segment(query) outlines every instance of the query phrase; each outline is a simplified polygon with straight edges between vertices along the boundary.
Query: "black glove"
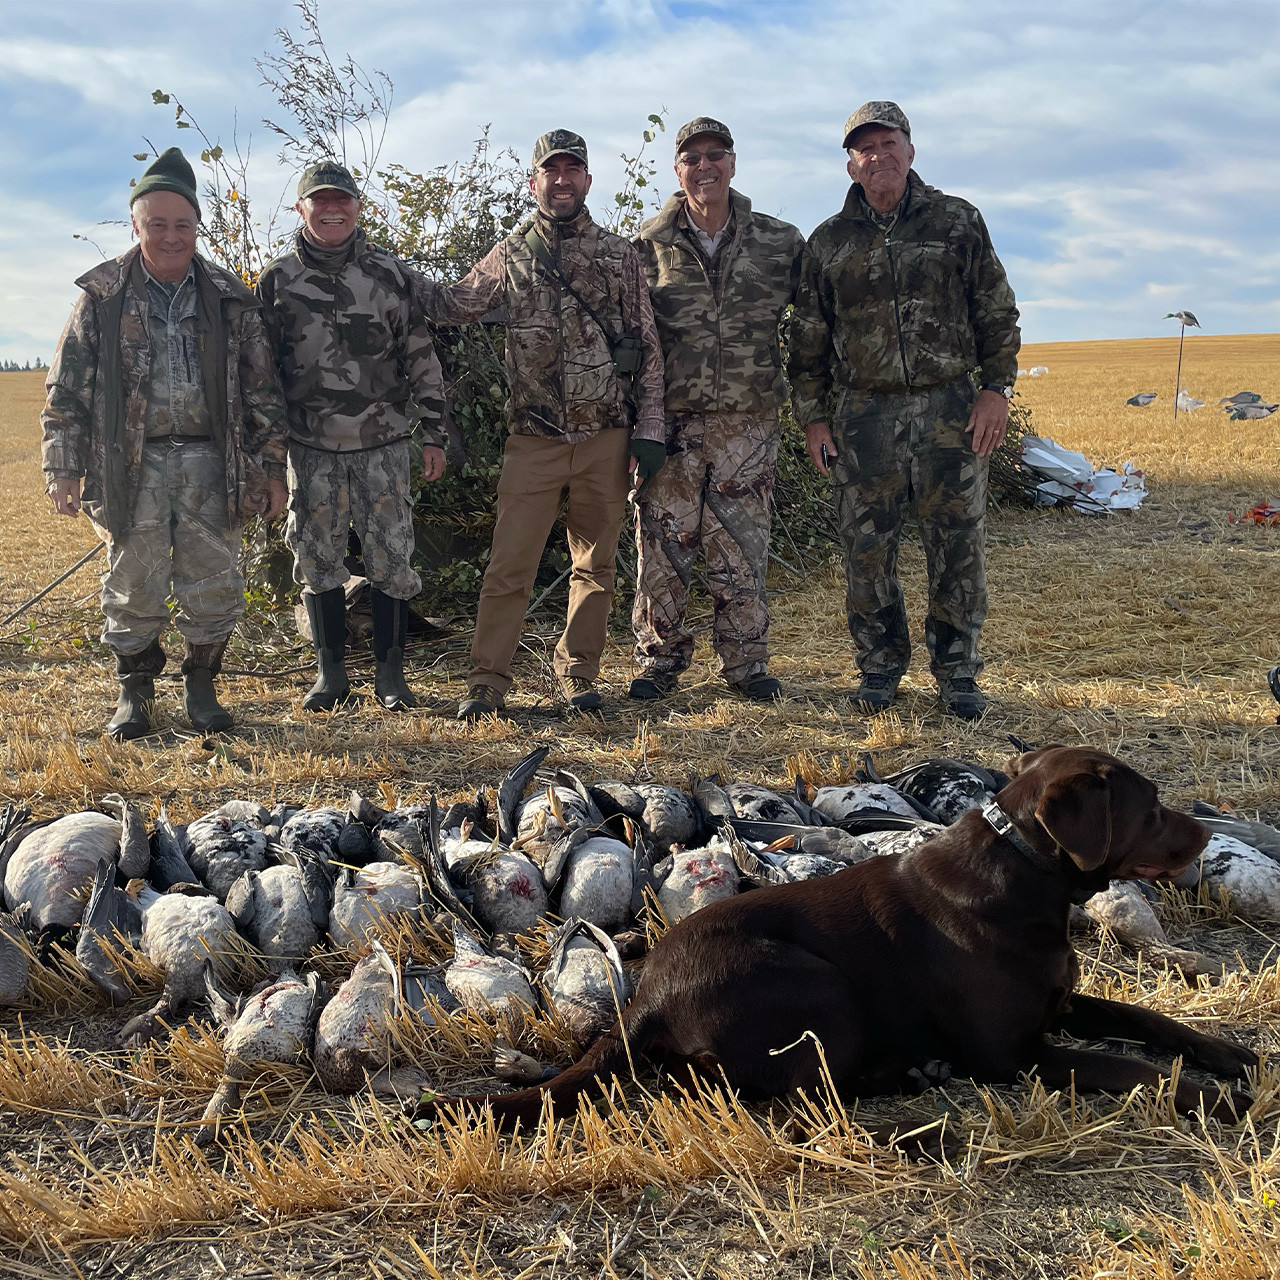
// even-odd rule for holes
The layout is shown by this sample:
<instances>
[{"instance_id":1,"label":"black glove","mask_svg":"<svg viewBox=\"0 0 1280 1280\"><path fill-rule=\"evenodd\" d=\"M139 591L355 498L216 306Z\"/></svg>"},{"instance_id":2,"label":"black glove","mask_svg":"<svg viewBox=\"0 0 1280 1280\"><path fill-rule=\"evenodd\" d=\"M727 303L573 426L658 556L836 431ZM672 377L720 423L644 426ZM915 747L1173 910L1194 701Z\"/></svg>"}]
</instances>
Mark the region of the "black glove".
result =
<instances>
[{"instance_id":1,"label":"black glove","mask_svg":"<svg viewBox=\"0 0 1280 1280\"><path fill-rule=\"evenodd\" d=\"M662 468L666 460L666 443L645 439L632 438L630 445L631 456L636 462L636 493L641 493L650 481Z\"/></svg>"}]
</instances>

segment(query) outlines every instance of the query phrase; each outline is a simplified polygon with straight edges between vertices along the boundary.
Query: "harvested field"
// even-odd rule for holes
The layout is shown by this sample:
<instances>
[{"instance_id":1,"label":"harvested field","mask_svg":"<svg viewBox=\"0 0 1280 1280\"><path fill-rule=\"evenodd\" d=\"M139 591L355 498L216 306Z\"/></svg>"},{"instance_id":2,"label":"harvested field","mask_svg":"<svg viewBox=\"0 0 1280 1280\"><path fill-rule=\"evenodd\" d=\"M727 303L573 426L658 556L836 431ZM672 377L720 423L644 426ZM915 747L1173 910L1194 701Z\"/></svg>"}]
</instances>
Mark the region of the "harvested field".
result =
<instances>
[{"instance_id":1,"label":"harvested field","mask_svg":"<svg viewBox=\"0 0 1280 1280\"><path fill-rule=\"evenodd\" d=\"M223 1061L215 1037L196 1023L162 1048L124 1055L114 1033L154 989L154 976L138 967L135 1003L113 1013L72 973L44 973L31 1008L0 1014L0 1274L18 1276L800 1276L998 1279L1020 1277L1220 1280L1280 1274L1280 1072L1265 1062L1248 1119L1234 1127L1175 1118L1163 1097L1048 1094L1035 1082L986 1090L957 1082L917 1098L867 1098L853 1112L816 1098L807 1117L719 1096L655 1097L644 1074L623 1099L514 1142L452 1122L421 1132L373 1097L329 1098L300 1069L274 1071L245 1093L243 1123L222 1147L199 1154L189 1140ZM1280 729L1264 672L1279 661L1280 529L1231 520L1280 490L1280 418L1229 423L1216 400L1243 388L1280 400L1280 338L1188 336L1181 381L1207 407L1171 421L1176 338L1030 347L1019 363L1050 371L1017 384L1040 432L1100 463L1136 463L1152 491L1142 510L1103 517L1009 507L989 521L991 616L983 638L992 711L975 727L942 719L916 626L917 654L895 714L869 721L845 697L857 678L843 621L842 571L835 559L774 580L774 671L792 696L765 708L726 695L706 648L669 706L638 711L619 697L632 673L624 618L618 620L604 670L614 694L603 718L564 717L551 695L549 662L560 605L537 615L511 705L518 722L463 726L453 720L469 643L465 620L410 655L425 711L400 717L364 708L304 719L309 651L295 642L290 619L252 610L223 682L238 715L238 733L218 743L191 736L179 708L177 675L160 680L160 735L137 746L103 739L115 686L97 638L95 568L87 566L0 633L0 800L23 800L41 817L92 803L113 790L188 819L233 796L343 803L354 786L385 803L460 793L494 781L539 741L581 774L684 782L691 770L787 787L796 769L813 783L842 779L869 750L883 772L941 753L999 765L1012 734L1032 742L1087 742L1117 753L1156 780L1171 805L1207 798L1280 823ZM1159 911L1172 940L1224 961L1221 983L1154 970L1103 936L1080 934L1085 990L1142 1002L1273 1053L1280 1049L1280 957L1276 936L1215 903L1170 891ZM56 521L46 507L38 466L39 375L0 374L0 618L10 613L94 545L87 521ZM481 1085L495 1030L474 1020L445 1038L406 1024L392 1029L402 1056L423 1061L445 1088ZM948 1164L911 1163L866 1144L856 1118L930 1124L943 1114L965 1139ZM566 1030L539 1018L510 1032L567 1061ZM915 623L921 612L925 575L918 541L906 542L902 566ZM391 932L387 946L427 958L448 949L444 939ZM1157 390L1150 409L1125 408L1126 396ZM351 960L332 955L321 967L338 977ZM695 597L701 642L710 610Z\"/></svg>"}]
</instances>

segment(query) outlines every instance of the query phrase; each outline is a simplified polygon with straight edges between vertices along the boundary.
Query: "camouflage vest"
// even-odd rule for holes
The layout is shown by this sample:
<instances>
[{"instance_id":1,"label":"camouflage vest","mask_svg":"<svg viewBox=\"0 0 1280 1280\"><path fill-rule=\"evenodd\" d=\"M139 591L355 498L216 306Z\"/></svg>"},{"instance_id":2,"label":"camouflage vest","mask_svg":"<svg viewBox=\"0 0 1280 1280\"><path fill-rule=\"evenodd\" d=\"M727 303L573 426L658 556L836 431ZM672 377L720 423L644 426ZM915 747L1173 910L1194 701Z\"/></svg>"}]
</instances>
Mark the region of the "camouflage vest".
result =
<instances>
[{"instance_id":1,"label":"camouflage vest","mask_svg":"<svg viewBox=\"0 0 1280 1280\"><path fill-rule=\"evenodd\" d=\"M787 398L778 328L784 312L795 298L805 239L793 225L752 211L750 200L731 190L733 234L718 250L713 270L692 235L683 227L685 198L683 191L668 199L659 215L645 224L635 242L644 266L664 355L667 414L776 411Z\"/></svg>"},{"instance_id":2,"label":"camouflage vest","mask_svg":"<svg viewBox=\"0 0 1280 1280\"><path fill-rule=\"evenodd\" d=\"M533 225L562 272L609 330L612 339L622 335L622 265L628 242L596 225L585 208L566 228L541 215L519 227L505 243L506 368L510 389L506 414L513 434L581 438L606 428L630 428L635 420L630 379L621 379L615 371L608 339L594 319L537 261L524 233Z\"/></svg>"}]
</instances>

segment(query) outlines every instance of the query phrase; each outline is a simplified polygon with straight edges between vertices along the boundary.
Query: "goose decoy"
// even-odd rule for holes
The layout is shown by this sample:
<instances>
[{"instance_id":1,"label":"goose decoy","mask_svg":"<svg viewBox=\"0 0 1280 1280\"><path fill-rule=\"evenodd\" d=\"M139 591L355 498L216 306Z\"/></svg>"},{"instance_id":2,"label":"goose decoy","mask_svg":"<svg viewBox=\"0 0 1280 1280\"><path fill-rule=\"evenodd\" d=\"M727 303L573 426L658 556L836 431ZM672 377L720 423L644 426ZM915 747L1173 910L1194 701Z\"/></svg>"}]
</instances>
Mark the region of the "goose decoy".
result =
<instances>
[{"instance_id":1,"label":"goose decoy","mask_svg":"<svg viewBox=\"0 0 1280 1280\"><path fill-rule=\"evenodd\" d=\"M1185 412L1196 410L1204 406L1205 401L1199 400L1192 396L1186 388L1181 388L1178 393L1176 400L1176 405L1179 410Z\"/></svg>"},{"instance_id":2,"label":"goose decoy","mask_svg":"<svg viewBox=\"0 0 1280 1280\"><path fill-rule=\"evenodd\" d=\"M304 979L289 967L251 992L243 1001L233 1002L219 990L211 963L205 967L204 979L211 1009L224 1030L223 1050L226 1064L220 1081L203 1114L201 1127L194 1138L196 1147L206 1147L219 1139L225 1117L239 1106L242 1087L256 1079L259 1064L290 1064L308 1059L313 1052L317 1022L328 991L318 974L308 973Z\"/></svg>"},{"instance_id":3,"label":"goose decoy","mask_svg":"<svg viewBox=\"0 0 1280 1280\"><path fill-rule=\"evenodd\" d=\"M1275 413L1280 403L1259 403L1235 405L1229 412L1229 421L1256 420L1268 417Z\"/></svg>"},{"instance_id":4,"label":"goose decoy","mask_svg":"<svg viewBox=\"0 0 1280 1280\"><path fill-rule=\"evenodd\" d=\"M538 982L548 1002L568 1025L581 1046L585 1049L616 1021L630 994L629 984L616 946L609 935L589 922L578 918L569 918L552 936L545 966Z\"/></svg>"},{"instance_id":5,"label":"goose decoy","mask_svg":"<svg viewBox=\"0 0 1280 1280\"><path fill-rule=\"evenodd\" d=\"M119 1034L125 1048L136 1049L167 1034L168 1024L205 996L204 972L206 963L211 961L220 980L225 982L236 957L244 952L232 918L223 905L207 891L192 887L160 894L146 886L139 891L138 902L142 912L140 949L164 974L164 989L154 1007L128 1021Z\"/></svg>"},{"instance_id":6,"label":"goose decoy","mask_svg":"<svg viewBox=\"0 0 1280 1280\"><path fill-rule=\"evenodd\" d=\"M1167 313L1164 318L1174 318L1178 319L1183 327L1200 327L1199 321L1193 313L1187 310L1179 310L1172 313Z\"/></svg>"},{"instance_id":7,"label":"goose decoy","mask_svg":"<svg viewBox=\"0 0 1280 1280\"><path fill-rule=\"evenodd\" d=\"M1136 394L1125 401L1126 406L1143 407L1147 407L1157 399L1157 393L1153 392L1142 392Z\"/></svg>"},{"instance_id":8,"label":"goose decoy","mask_svg":"<svg viewBox=\"0 0 1280 1280\"><path fill-rule=\"evenodd\" d=\"M1260 403L1263 397L1258 393L1250 391L1242 391L1220 399L1220 405L1229 406L1234 406Z\"/></svg>"}]
</instances>

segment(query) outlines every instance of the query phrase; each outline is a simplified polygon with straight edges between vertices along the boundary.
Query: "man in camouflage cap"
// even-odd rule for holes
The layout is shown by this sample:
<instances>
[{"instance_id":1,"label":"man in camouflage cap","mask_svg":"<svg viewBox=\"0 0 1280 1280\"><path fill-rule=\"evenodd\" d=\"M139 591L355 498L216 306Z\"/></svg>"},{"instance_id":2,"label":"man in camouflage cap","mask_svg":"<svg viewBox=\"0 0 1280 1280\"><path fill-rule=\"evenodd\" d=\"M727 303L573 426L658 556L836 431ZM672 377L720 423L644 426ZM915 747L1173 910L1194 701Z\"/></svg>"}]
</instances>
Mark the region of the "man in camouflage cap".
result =
<instances>
[{"instance_id":1,"label":"man in camouflage cap","mask_svg":"<svg viewBox=\"0 0 1280 1280\"><path fill-rule=\"evenodd\" d=\"M169 620L169 595L177 599L176 626L185 639L184 706L191 725L202 732L223 731L233 723L213 689L228 639L244 609L244 582L238 567L242 522L251 515L276 516L286 505L284 405L257 301L236 276L195 253L200 214L194 172L178 148L169 148L150 165L131 192L130 211L138 246L80 276L78 298L48 374L43 426L43 466L54 511L74 517L82 506L108 546L108 566L102 577L103 641L115 656L120 698L106 731L116 739L135 739L150 732L155 678L167 660L159 640Z\"/></svg>"},{"instance_id":2,"label":"man in camouflage cap","mask_svg":"<svg viewBox=\"0 0 1280 1280\"><path fill-rule=\"evenodd\" d=\"M411 563L415 544L412 516L410 437L420 437L423 479L434 482L445 470L444 438L440 429L443 389L441 371L425 316L413 293L411 269L397 257L370 244L358 224L361 200L354 178L345 167L330 158L309 166L300 177L295 208L302 220L291 250L268 265L257 284L288 404L291 501L286 537L295 557L295 578L301 585L317 657L318 678L302 703L310 711L331 710L350 696L346 667L345 560L350 528L358 533L372 600L375 696L387 709L402 710L418 705L402 671L410 601L422 584Z\"/></svg>"},{"instance_id":3,"label":"man in camouflage cap","mask_svg":"<svg viewBox=\"0 0 1280 1280\"><path fill-rule=\"evenodd\" d=\"M466 277L449 287L424 281L428 312L437 323L460 324L477 320L500 306L505 309L508 437L498 488L496 522L478 609L466 698L459 704L459 719L475 718L503 709L526 609L547 538L565 499L565 521L572 563L566 627L555 649L554 667L570 706L583 711L599 707L598 677L612 595L619 533L625 513L629 468L641 488L664 463L666 451L662 403L662 354L639 257L633 247L594 222L584 203L591 184L585 141L570 130L553 130L535 142L530 187L538 206L535 215L494 247Z\"/></svg>"},{"instance_id":4,"label":"man in camouflage cap","mask_svg":"<svg viewBox=\"0 0 1280 1280\"><path fill-rule=\"evenodd\" d=\"M977 645L987 609L983 537L989 458L1004 438L1020 343L1014 296L979 212L968 202L928 186L915 174L909 122L896 103L873 100L847 120L843 135L852 185L841 212L818 227L810 238L791 329L789 366L797 421L805 428L809 453L819 470L832 476L846 562L848 620L862 677L854 702L874 712L890 706L910 657L906 611L896 571L899 538L907 506L913 504L921 529L930 584L925 631L931 666L948 712L968 720L981 716L987 704L975 681L983 668Z\"/></svg>"},{"instance_id":5,"label":"man in camouflage cap","mask_svg":"<svg viewBox=\"0 0 1280 1280\"><path fill-rule=\"evenodd\" d=\"M650 700L670 693L693 658L693 636L685 621L692 569L701 550L714 611L712 640L725 680L755 700L777 697L780 683L768 674L768 616L765 584L781 407L787 394L781 368L780 319L795 297L805 240L794 226L753 210L750 200L731 187L736 165L733 136L724 124L704 115L684 124L675 137L677 190L634 241L643 260L664 354L669 461L639 499L636 521L638 577L633 616L641 675L631 682L630 697Z\"/></svg>"}]
</instances>

